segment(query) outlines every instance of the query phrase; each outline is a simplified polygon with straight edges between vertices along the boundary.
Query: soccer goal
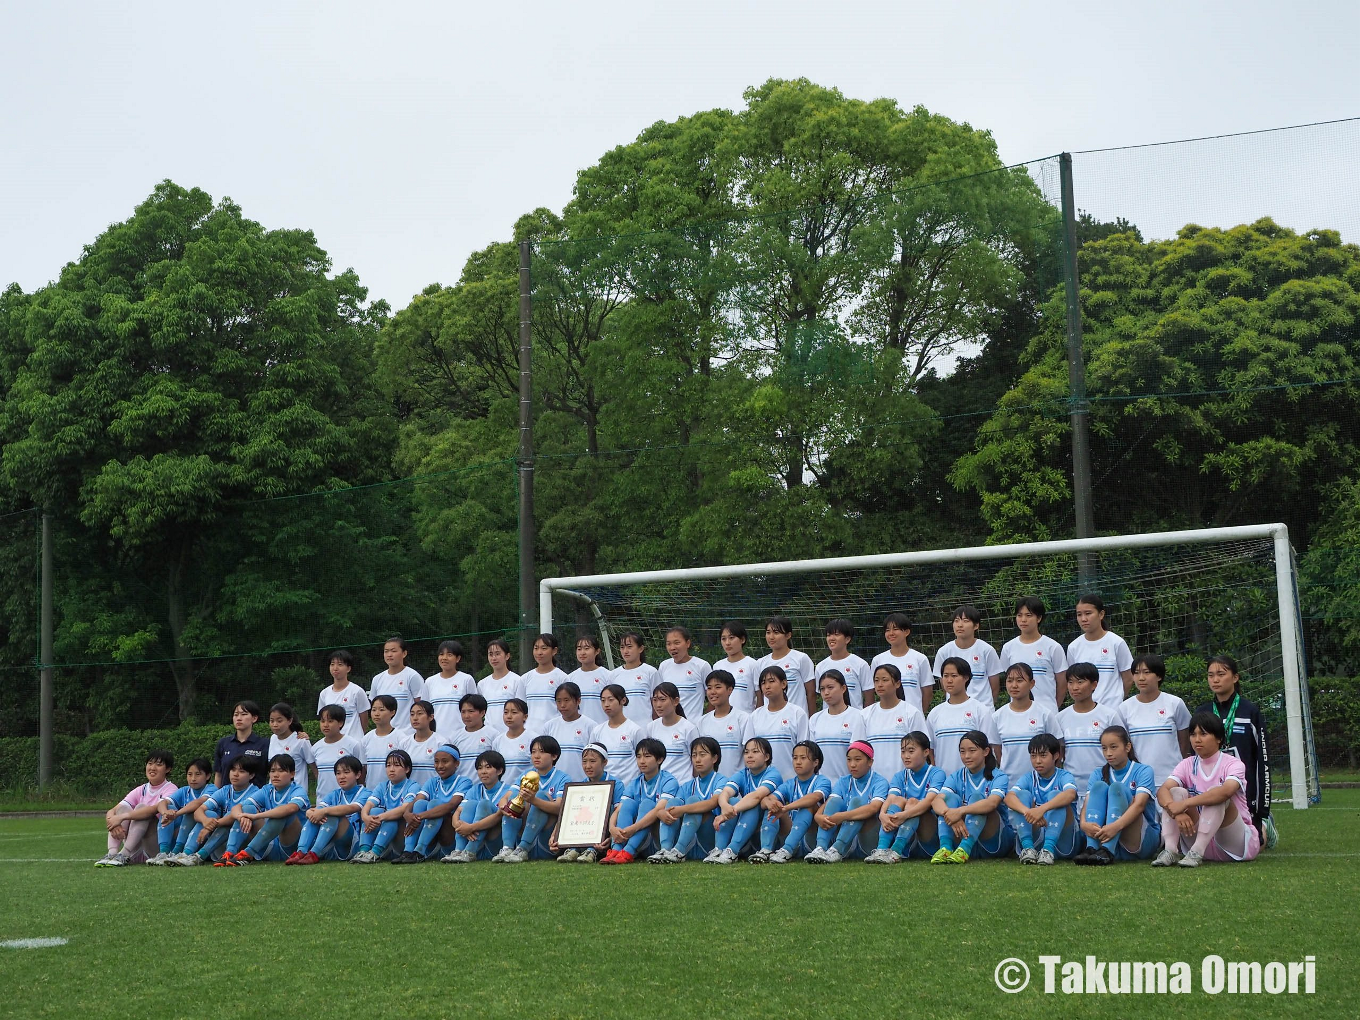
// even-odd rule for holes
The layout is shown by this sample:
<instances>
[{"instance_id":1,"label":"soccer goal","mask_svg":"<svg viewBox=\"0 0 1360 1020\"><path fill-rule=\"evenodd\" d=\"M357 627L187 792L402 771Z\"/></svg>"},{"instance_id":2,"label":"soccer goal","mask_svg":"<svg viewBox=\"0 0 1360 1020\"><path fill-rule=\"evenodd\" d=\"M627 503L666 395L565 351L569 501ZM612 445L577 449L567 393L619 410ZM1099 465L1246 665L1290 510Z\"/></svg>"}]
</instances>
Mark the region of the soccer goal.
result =
<instances>
[{"instance_id":1,"label":"soccer goal","mask_svg":"<svg viewBox=\"0 0 1360 1020\"><path fill-rule=\"evenodd\" d=\"M742 620L752 635L747 649L755 658L763 654L763 621L776 614L793 619L795 646L820 660L826 621L841 616L856 625L854 648L867 658L882 648L881 625L887 612L906 612L913 621L911 644L929 654L952 637L951 622L954 608L970 602L985 614L981 637L998 648L1015 634L1012 612L1016 598L1037 594L1050 609L1042 629L1064 645L1078 634L1074 611L1077 597L1087 591L1099 592L1107 608L1106 626L1126 639L1135 654L1154 651L1168 659L1168 689L1183 696L1191 709L1209 697L1203 681L1207 656L1230 654L1241 665L1245 694L1260 704L1268 722L1275 800L1287 798L1300 810L1320 796L1307 693L1294 559L1285 524L1271 524L1086 539L543 579L539 586L541 630L558 634L567 649L582 630L599 636L613 667L618 634L631 629L644 637L652 663L664 654L665 628L682 623L695 635L695 653L712 662L723 658L718 639L725 621Z\"/></svg>"}]
</instances>

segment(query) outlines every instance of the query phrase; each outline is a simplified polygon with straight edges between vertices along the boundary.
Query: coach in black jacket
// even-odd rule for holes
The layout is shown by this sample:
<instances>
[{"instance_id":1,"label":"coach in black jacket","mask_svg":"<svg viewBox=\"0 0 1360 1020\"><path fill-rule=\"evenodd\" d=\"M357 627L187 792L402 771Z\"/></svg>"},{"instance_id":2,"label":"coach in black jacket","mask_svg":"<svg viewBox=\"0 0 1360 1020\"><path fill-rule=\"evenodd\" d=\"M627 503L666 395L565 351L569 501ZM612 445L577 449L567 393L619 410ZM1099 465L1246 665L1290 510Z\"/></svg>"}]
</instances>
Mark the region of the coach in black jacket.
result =
<instances>
[{"instance_id":1,"label":"coach in black jacket","mask_svg":"<svg viewBox=\"0 0 1360 1020\"><path fill-rule=\"evenodd\" d=\"M1242 760L1246 771L1246 785L1245 796L1264 848L1275 844L1274 824L1270 819L1271 792L1266 730L1259 706L1241 696L1240 672L1236 661L1225 654L1209 658L1206 681L1215 698L1198 707L1196 711L1214 713L1223 723L1230 742L1225 750Z\"/></svg>"}]
</instances>

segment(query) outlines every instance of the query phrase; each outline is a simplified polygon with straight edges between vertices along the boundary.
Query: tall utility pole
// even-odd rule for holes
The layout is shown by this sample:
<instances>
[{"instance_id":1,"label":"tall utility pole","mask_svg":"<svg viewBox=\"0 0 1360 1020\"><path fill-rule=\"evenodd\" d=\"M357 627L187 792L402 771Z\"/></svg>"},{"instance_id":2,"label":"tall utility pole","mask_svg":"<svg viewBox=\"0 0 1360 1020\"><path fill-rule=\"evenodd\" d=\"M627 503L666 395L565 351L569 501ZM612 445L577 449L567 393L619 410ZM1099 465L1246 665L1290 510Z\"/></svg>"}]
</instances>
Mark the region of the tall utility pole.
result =
<instances>
[{"instance_id":1,"label":"tall utility pole","mask_svg":"<svg viewBox=\"0 0 1360 1020\"><path fill-rule=\"evenodd\" d=\"M1071 155L1065 152L1059 156L1064 242L1064 268L1066 303L1066 332L1070 395L1069 400L1072 444L1073 482L1076 538L1081 539L1094 537L1089 429L1090 405L1086 395L1081 311L1080 307L1077 256L1076 218ZM1089 554L1078 553L1079 582L1084 589L1095 583L1094 563Z\"/></svg>"},{"instance_id":2,"label":"tall utility pole","mask_svg":"<svg viewBox=\"0 0 1360 1020\"><path fill-rule=\"evenodd\" d=\"M533 487L534 475L534 457L532 427L532 381L531 358L532 337L531 262L531 242L520 241L519 299L519 442L517 463L519 502L519 593L520 655L521 671L532 664L532 648L535 629L532 624L537 606L534 558L535 532Z\"/></svg>"},{"instance_id":3,"label":"tall utility pole","mask_svg":"<svg viewBox=\"0 0 1360 1020\"><path fill-rule=\"evenodd\" d=\"M40 688L39 729L39 788L45 788L52 779L53 753L53 562L51 517L45 510L41 518L40 585L40 665L39 684Z\"/></svg>"}]
</instances>

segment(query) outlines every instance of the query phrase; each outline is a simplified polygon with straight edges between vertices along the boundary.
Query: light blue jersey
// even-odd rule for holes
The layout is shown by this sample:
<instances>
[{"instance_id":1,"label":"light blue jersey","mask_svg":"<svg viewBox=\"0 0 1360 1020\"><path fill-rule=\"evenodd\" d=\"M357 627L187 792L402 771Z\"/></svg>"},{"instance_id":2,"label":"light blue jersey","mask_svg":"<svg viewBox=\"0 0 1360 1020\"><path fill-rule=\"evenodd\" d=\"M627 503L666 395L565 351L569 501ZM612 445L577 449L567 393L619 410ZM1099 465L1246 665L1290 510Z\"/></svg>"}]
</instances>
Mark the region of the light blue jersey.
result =
<instances>
[{"instance_id":1,"label":"light blue jersey","mask_svg":"<svg viewBox=\"0 0 1360 1020\"><path fill-rule=\"evenodd\" d=\"M877 773L871 771L864 776L858 779L848 774L838 779L832 789L832 796L838 796L847 804L858 799L864 806L876 800L881 801L887 798L889 787L888 780Z\"/></svg>"},{"instance_id":2,"label":"light blue jersey","mask_svg":"<svg viewBox=\"0 0 1360 1020\"><path fill-rule=\"evenodd\" d=\"M225 818L237 804L241 804L258 792L260 788L252 784L239 791L229 784L217 788L208 800L216 809L219 817Z\"/></svg>"},{"instance_id":3,"label":"light blue jersey","mask_svg":"<svg viewBox=\"0 0 1360 1020\"><path fill-rule=\"evenodd\" d=\"M942 789L951 790L957 794L963 804L972 804L998 794L1003 800L1010 787L1010 780L1008 774L998 768L993 771L992 779L988 780L985 775L985 768L973 773L966 766L957 770L949 776Z\"/></svg>"},{"instance_id":4,"label":"light blue jersey","mask_svg":"<svg viewBox=\"0 0 1360 1020\"><path fill-rule=\"evenodd\" d=\"M1058 768L1047 778L1042 777L1037 771L1031 770L1021 775L1011 784L1010 789L1019 790L1028 793L1034 806L1046 804L1065 790L1077 791L1075 779L1067 770Z\"/></svg>"},{"instance_id":5,"label":"light blue jersey","mask_svg":"<svg viewBox=\"0 0 1360 1020\"><path fill-rule=\"evenodd\" d=\"M400 783L386 781L376 788L371 790L367 802L371 813L381 813L389 811L401 805L414 802L420 790L419 784L409 778Z\"/></svg>"},{"instance_id":6,"label":"light blue jersey","mask_svg":"<svg viewBox=\"0 0 1360 1020\"><path fill-rule=\"evenodd\" d=\"M821 793L823 804L832 792L832 785L829 779L819 774L815 774L807 780L800 780L795 776L782 782L773 793L785 806L815 793Z\"/></svg>"},{"instance_id":7,"label":"light blue jersey","mask_svg":"<svg viewBox=\"0 0 1360 1020\"><path fill-rule=\"evenodd\" d=\"M353 804L363 805L371 795L371 791L359 783L348 790L338 788L325 795L319 806L332 807ZM356 832L361 824L361 813L356 811L342 817L342 821L347 821Z\"/></svg>"},{"instance_id":8,"label":"light blue jersey","mask_svg":"<svg viewBox=\"0 0 1360 1020\"><path fill-rule=\"evenodd\" d=\"M776 791L783 780L781 775L773 766L769 766L757 775L752 773L749 768L744 768L727 780L726 788L734 791L739 799L753 792L759 787L763 787L772 793Z\"/></svg>"},{"instance_id":9,"label":"light blue jersey","mask_svg":"<svg viewBox=\"0 0 1360 1020\"><path fill-rule=\"evenodd\" d=\"M1124 786L1128 789L1130 802L1140 792L1148 794L1149 799L1142 812L1144 824L1148 826L1160 826L1159 810L1156 797L1157 787L1152 767L1146 763L1130 761L1122 771L1110 767L1110 781ZM1088 790L1090 782L1104 782L1103 769L1095 769L1088 778Z\"/></svg>"},{"instance_id":10,"label":"light blue jersey","mask_svg":"<svg viewBox=\"0 0 1360 1020\"><path fill-rule=\"evenodd\" d=\"M539 787L535 795L540 799L550 801L556 801L563 797L566 784L573 781L569 775L561 769L555 767L547 773L540 775Z\"/></svg>"},{"instance_id":11,"label":"light blue jersey","mask_svg":"<svg viewBox=\"0 0 1360 1020\"><path fill-rule=\"evenodd\" d=\"M645 800L657 802L663 799L674 801L679 799L679 784L674 775L661 768L651 780L639 775L627 784L619 801L632 800L638 801Z\"/></svg>"},{"instance_id":12,"label":"light blue jersey","mask_svg":"<svg viewBox=\"0 0 1360 1020\"><path fill-rule=\"evenodd\" d=\"M938 793L943 789L948 777L941 768L928 764L913 772L903 769L898 771L889 783L889 794L900 796L906 799L922 800L931 793Z\"/></svg>"},{"instance_id":13,"label":"light blue jersey","mask_svg":"<svg viewBox=\"0 0 1360 1020\"><path fill-rule=\"evenodd\" d=\"M469 801L497 804L508 794L513 794L518 787L512 787L499 780L489 788L479 781L472 781L467 797Z\"/></svg>"},{"instance_id":14,"label":"light blue jersey","mask_svg":"<svg viewBox=\"0 0 1360 1020\"><path fill-rule=\"evenodd\" d=\"M246 803L246 810L253 813L268 811L283 805L291 803L298 807L304 813L311 805L306 792L302 786L295 782L280 791L272 784L267 784L251 795Z\"/></svg>"},{"instance_id":15,"label":"light blue jersey","mask_svg":"<svg viewBox=\"0 0 1360 1020\"><path fill-rule=\"evenodd\" d=\"M417 805L421 811L426 811L450 801L456 796L467 798L475 798L475 793L472 789L473 784L455 773L447 779L442 779L436 775L427 780L416 795L416 800L425 802Z\"/></svg>"},{"instance_id":16,"label":"light blue jersey","mask_svg":"<svg viewBox=\"0 0 1360 1020\"><path fill-rule=\"evenodd\" d=\"M201 789L195 790L188 786L179 787L168 800L173 810L181 810L193 801L203 797L211 797L217 788L214 783L208 782Z\"/></svg>"},{"instance_id":17,"label":"light blue jersey","mask_svg":"<svg viewBox=\"0 0 1360 1020\"><path fill-rule=\"evenodd\" d=\"M728 783L728 778L715 770L704 777L692 777L683 790L683 794L686 801L692 803L714 798L724 787Z\"/></svg>"}]
</instances>

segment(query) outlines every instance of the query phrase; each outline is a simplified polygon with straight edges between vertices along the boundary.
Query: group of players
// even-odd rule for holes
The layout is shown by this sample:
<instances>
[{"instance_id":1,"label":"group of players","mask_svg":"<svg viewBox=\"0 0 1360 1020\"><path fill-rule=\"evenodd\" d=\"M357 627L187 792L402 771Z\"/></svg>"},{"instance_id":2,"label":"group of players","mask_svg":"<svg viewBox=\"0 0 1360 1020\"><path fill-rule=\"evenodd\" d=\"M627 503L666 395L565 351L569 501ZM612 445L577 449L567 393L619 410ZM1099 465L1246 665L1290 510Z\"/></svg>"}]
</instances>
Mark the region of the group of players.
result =
<instances>
[{"instance_id":1,"label":"group of players","mask_svg":"<svg viewBox=\"0 0 1360 1020\"><path fill-rule=\"evenodd\" d=\"M353 656L337 650L318 707L322 739L312 744L289 704L270 708L268 741L253 732L262 710L249 701L234 707L234 733L220 741L212 758L189 762L183 787L170 782L171 755L153 751L146 764L147 781L107 813L109 852L98 865L242 866L269 859L302 866L326 860L391 863L556 860L563 863L710 862L896 863L916 856L941 864L1016 854L1023 864L1100 864L1142 859L1159 866L1250 860L1274 841L1265 728L1259 708L1242 697L1238 665L1227 655L1208 660L1209 700L1192 715L1181 699L1160 689L1167 673L1160 655L1133 655L1125 641L1107 629L1100 597L1086 594L1075 607L1082 633L1065 648L1041 632L1046 607L1036 598L1020 598L1014 612L1018 634L998 651L979 637L982 616L972 605L957 608L953 638L930 659L910 646L911 620L898 612L884 620L885 649L868 662L849 650L854 628L842 619L825 626L827 656L817 663L794 647L791 621L772 617L764 630L769 653L757 661L746 655L747 629L732 621L720 632L725 658L712 664L692 655L692 635L681 625L665 632L666 660L650 666L642 636L630 631L619 637L619 667L603 667L599 642L587 635L576 642L577 669L569 675L558 666L559 642L549 633L535 638L532 669L513 674L506 641L488 644L489 674L478 681L460 669L464 649L450 640L438 650L439 671L426 678L406 664L407 648L399 637L384 644L385 668L366 690L349 679ZM598 845L563 848L557 839L567 783L613 782L609 821Z\"/></svg>"}]
</instances>

